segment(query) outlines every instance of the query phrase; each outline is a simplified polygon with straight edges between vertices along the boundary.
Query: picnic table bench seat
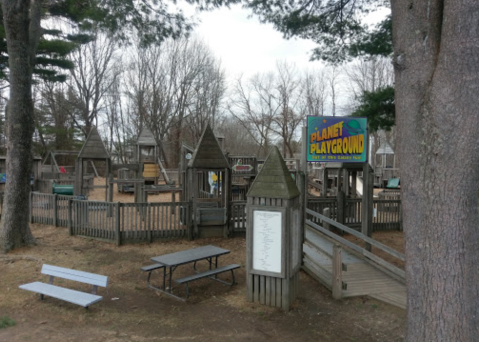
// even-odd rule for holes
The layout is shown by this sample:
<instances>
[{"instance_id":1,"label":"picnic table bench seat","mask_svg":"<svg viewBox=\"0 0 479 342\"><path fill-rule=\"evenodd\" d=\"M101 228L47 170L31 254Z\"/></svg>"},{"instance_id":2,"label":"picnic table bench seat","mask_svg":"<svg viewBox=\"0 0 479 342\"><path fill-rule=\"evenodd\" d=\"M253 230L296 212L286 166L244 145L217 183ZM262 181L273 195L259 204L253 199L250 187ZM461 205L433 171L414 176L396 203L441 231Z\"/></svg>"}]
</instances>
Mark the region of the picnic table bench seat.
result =
<instances>
[{"instance_id":1,"label":"picnic table bench seat","mask_svg":"<svg viewBox=\"0 0 479 342\"><path fill-rule=\"evenodd\" d=\"M104 297L97 295L97 290L98 286L106 287L108 283L108 277L101 275L55 266L43 264L41 273L49 276L49 283L36 282L20 285L19 288L30 291L35 292L40 294L40 299L43 299L44 295L62 300L88 308L90 305L100 301ZM53 281L55 277L93 285L92 293L88 293L59 286L53 285Z\"/></svg>"},{"instance_id":2,"label":"picnic table bench seat","mask_svg":"<svg viewBox=\"0 0 479 342\"><path fill-rule=\"evenodd\" d=\"M160 269L165 267L166 266L160 263L156 263L154 264L153 264L141 267L141 270L145 272L148 272L147 283L148 286L153 289L157 290L158 288L152 285L151 286L150 279L152 271L157 270L155 269Z\"/></svg>"},{"instance_id":3,"label":"picnic table bench seat","mask_svg":"<svg viewBox=\"0 0 479 342\"><path fill-rule=\"evenodd\" d=\"M237 264L230 264L228 265L208 270L203 272L197 273L184 277L173 280L177 283L186 285L186 298L190 297L189 296L189 289L188 284L189 282L208 277L212 279L228 285L233 285L235 282L234 270L241 267ZM216 275L223 273L231 270L232 282L227 282L217 278L216 279Z\"/></svg>"}]
</instances>

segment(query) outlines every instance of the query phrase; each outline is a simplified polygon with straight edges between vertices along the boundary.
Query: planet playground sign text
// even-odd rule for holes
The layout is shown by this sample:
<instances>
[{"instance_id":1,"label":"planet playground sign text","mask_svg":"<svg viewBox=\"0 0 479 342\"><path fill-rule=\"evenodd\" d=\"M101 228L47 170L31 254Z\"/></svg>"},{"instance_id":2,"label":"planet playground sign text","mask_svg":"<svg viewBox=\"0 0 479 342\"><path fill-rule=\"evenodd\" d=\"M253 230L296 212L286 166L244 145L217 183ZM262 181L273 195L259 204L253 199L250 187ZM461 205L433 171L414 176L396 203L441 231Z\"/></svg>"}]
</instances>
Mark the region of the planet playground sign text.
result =
<instances>
[{"instance_id":1,"label":"planet playground sign text","mask_svg":"<svg viewBox=\"0 0 479 342\"><path fill-rule=\"evenodd\" d=\"M367 118L341 117L326 117L308 116L308 151L307 162L366 162L368 147Z\"/></svg>"}]
</instances>

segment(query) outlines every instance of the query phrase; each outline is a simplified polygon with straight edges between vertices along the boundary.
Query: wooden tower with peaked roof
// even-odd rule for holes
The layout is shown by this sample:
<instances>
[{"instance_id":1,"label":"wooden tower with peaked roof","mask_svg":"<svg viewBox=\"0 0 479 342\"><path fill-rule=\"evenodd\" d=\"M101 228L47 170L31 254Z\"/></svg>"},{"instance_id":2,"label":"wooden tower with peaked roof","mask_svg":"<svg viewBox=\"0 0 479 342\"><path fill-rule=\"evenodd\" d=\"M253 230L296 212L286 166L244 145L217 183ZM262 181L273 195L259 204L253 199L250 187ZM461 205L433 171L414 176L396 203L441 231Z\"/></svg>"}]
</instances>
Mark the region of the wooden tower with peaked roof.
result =
<instances>
[{"instance_id":1,"label":"wooden tower with peaked roof","mask_svg":"<svg viewBox=\"0 0 479 342\"><path fill-rule=\"evenodd\" d=\"M247 215L248 219L247 230L247 301L255 302L288 310L298 293L299 281L299 271L301 266L303 233L302 222L301 194L277 147L274 147L267 158L261 170L252 185L247 195Z\"/></svg>"},{"instance_id":2,"label":"wooden tower with peaked roof","mask_svg":"<svg viewBox=\"0 0 479 342\"><path fill-rule=\"evenodd\" d=\"M74 195L88 195L88 188L84 187L83 183L83 179L85 167L85 163L83 162L105 161L105 186L100 186L105 188L105 200L107 200L108 194L108 178L111 168L111 161L110 156L106 149L96 128L97 127L93 127L90 132L83 146L78 155L75 165L75 174Z\"/></svg>"},{"instance_id":3,"label":"wooden tower with peaked roof","mask_svg":"<svg viewBox=\"0 0 479 342\"><path fill-rule=\"evenodd\" d=\"M228 237L229 200L231 184L231 168L210 126L207 125L201 137L198 145L187 165L186 170L186 181L187 185L184 189L184 200L193 202L194 231L194 235L203 237L220 236Z\"/></svg>"},{"instance_id":4,"label":"wooden tower with peaked roof","mask_svg":"<svg viewBox=\"0 0 479 342\"><path fill-rule=\"evenodd\" d=\"M159 183L160 171L163 176L166 184L172 184L161 162L160 149L154 136L151 130L145 127L138 138L136 145L136 160L142 167L143 171L142 175L147 183L152 183L155 185Z\"/></svg>"},{"instance_id":5,"label":"wooden tower with peaked roof","mask_svg":"<svg viewBox=\"0 0 479 342\"><path fill-rule=\"evenodd\" d=\"M159 178L159 167L157 163L159 159L159 152L158 145L155 139L151 130L145 127L140 134L137 141L136 146L136 161L140 164L142 171L143 169L142 175L147 183L158 184Z\"/></svg>"}]
</instances>

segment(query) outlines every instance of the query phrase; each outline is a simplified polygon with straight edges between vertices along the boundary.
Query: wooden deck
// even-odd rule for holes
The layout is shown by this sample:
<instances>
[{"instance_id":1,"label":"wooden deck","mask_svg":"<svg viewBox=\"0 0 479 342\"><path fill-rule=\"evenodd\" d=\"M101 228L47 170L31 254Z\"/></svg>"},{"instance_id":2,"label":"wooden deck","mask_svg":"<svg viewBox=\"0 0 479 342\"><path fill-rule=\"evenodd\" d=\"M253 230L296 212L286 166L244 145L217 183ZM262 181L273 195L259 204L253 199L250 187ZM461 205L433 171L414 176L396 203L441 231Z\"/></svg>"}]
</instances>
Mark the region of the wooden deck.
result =
<instances>
[{"instance_id":1,"label":"wooden deck","mask_svg":"<svg viewBox=\"0 0 479 342\"><path fill-rule=\"evenodd\" d=\"M397 277L384 271L377 267L372 265L370 261L355 255L343 248L342 253L343 270L342 275L343 286L342 295L343 298L358 296L368 296L401 308L406 308L406 290L404 282ZM314 278L331 290L332 288L332 259L334 242L329 239L324 235L306 226L305 238L305 242L303 246L304 254L304 264L303 269Z\"/></svg>"}]
</instances>

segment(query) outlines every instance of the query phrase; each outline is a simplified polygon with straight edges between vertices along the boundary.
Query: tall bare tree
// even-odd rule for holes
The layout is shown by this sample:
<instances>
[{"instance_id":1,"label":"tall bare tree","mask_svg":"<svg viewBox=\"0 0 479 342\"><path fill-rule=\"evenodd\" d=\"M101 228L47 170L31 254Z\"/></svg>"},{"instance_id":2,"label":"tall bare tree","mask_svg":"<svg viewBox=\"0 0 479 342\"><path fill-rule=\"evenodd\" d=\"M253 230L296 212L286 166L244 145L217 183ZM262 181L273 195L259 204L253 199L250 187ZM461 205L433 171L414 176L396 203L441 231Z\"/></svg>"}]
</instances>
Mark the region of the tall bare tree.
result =
<instances>
[{"instance_id":1,"label":"tall bare tree","mask_svg":"<svg viewBox=\"0 0 479 342\"><path fill-rule=\"evenodd\" d=\"M374 56L367 59L356 60L343 68L344 74L346 78L347 89L351 95L348 106L352 112L358 104L358 99L366 92L374 92L378 90L394 84L394 72L392 63L390 58L378 56ZM370 132L372 147L372 153L374 154L383 142L387 142L394 150L396 131L394 127L390 131ZM377 167L375 172L379 174L383 171L379 168L383 162L378 158L384 158L381 156L372 155L373 166ZM397 165L399 165L399 160L396 160Z\"/></svg>"},{"instance_id":2,"label":"tall bare tree","mask_svg":"<svg viewBox=\"0 0 479 342\"><path fill-rule=\"evenodd\" d=\"M338 107L337 109L338 93L338 87L341 79L341 71L339 67L334 65L328 67L327 77L327 81L329 88L330 92L329 92L331 100L331 116L335 116L339 113L337 113Z\"/></svg>"},{"instance_id":3,"label":"tall bare tree","mask_svg":"<svg viewBox=\"0 0 479 342\"><path fill-rule=\"evenodd\" d=\"M293 147L294 139L298 137L298 128L304 121L306 114L306 109L301 105L305 102L302 99L303 95L301 86L302 80L298 77L298 73L295 65L284 62L277 62L276 68L277 72L276 89L275 89L280 107L280 112L274 119L274 124L273 129L276 133L281 138L283 146L283 155L288 156L292 158L296 151Z\"/></svg>"},{"instance_id":4,"label":"tall bare tree","mask_svg":"<svg viewBox=\"0 0 479 342\"><path fill-rule=\"evenodd\" d=\"M193 140L198 139L203 127L208 120L215 120L224 90L224 74L215 58L205 43L200 40L192 38L166 42L160 46L154 46L146 48L138 47L131 57L131 67L128 73L128 81L125 87L129 100L129 106L131 113L138 117L137 121L141 126L138 131L146 124L155 135L158 144L163 149L165 144L169 144L172 151L179 151L181 141L189 136ZM178 153L171 153L171 160L164 150L163 156L168 166L176 166L178 162Z\"/></svg>"},{"instance_id":5,"label":"tall bare tree","mask_svg":"<svg viewBox=\"0 0 479 342\"><path fill-rule=\"evenodd\" d=\"M117 78L122 73L121 69L115 67L116 60L115 56L115 52L117 48L117 43L113 37L102 34L97 34L94 40L87 44L82 45L72 54L72 59L76 66L71 72L70 93L72 96L76 97L77 113L73 118L78 128L87 136L93 125L98 126L98 121L100 113L103 109L105 96L109 93Z\"/></svg>"},{"instance_id":6,"label":"tall bare tree","mask_svg":"<svg viewBox=\"0 0 479 342\"><path fill-rule=\"evenodd\" d=\"M324 116L328 92L325 73L323 68L320 70L308 71L304 74L302 83L303 91L303 99L305 103L304 106L306 110L306 115L313 116Z\"/></svg>"},{"instance_id":7,"label":"tall bare tree","mask_svg":"<svg viewBox=\"0 0 479 342\"><path fill-rule=\"evenodd\" d=\"M294 65L283 62L277 62L275 73L257 74L245 82L240 78L236 80L233 97L229 105L229 111L243 126L249 130L259 146L259 154L268 152L272 143L280 142L283 146L283 154L291 156L296 152L293 143L298 133L298 127L306 116L308 103L305 97L303 82Z\"/></svg>"},{"instance_id":8,"label":"tall bare tree","mask_svg":"<svg viewBox=\"0 0 479 342\"><path fill-rule=\"evenodd\" d=\"M248 131L256 142L258 147L256 154L260 156L267 155L273 142L273 133L272 126L274 122L274 117L277 116L281 109L277 99L272 93L275 85L275 76L272 72L265 74L257 74L244 82L241 76L236 80L234 85L233 96L228 106L229 111Z\"/></svg>"}]
</instances>

